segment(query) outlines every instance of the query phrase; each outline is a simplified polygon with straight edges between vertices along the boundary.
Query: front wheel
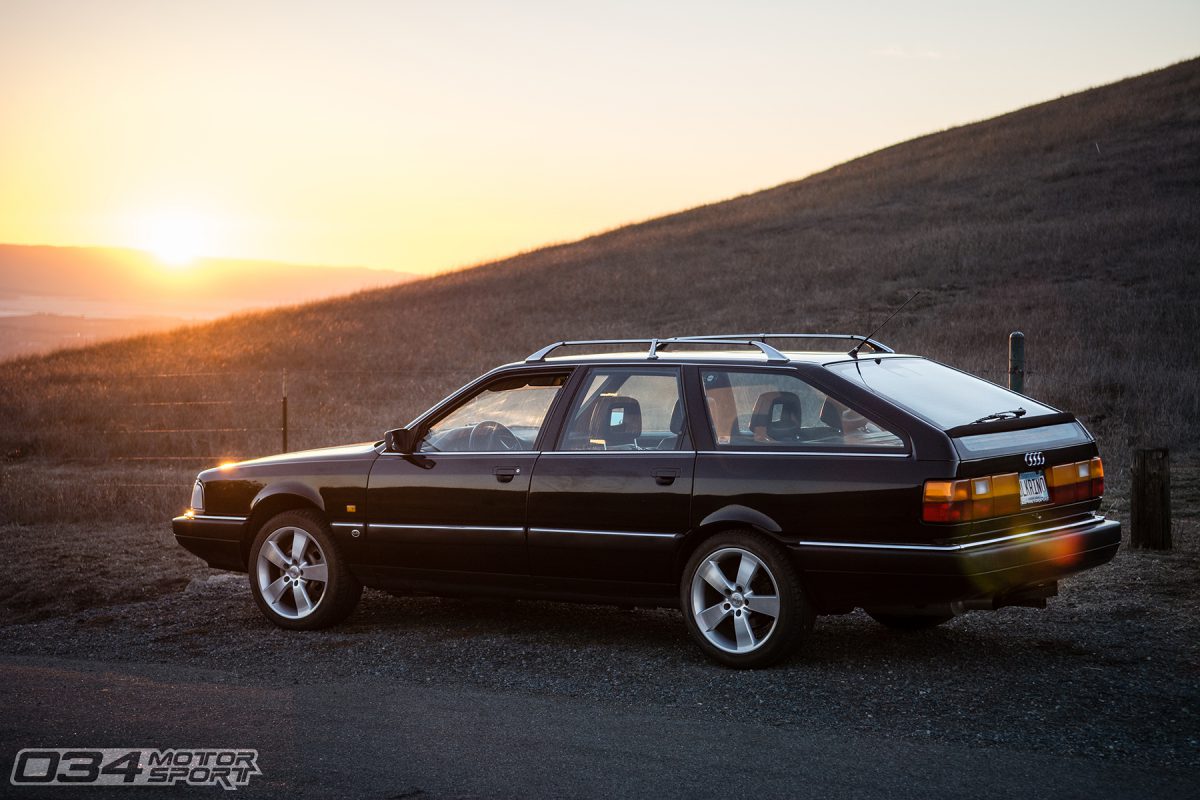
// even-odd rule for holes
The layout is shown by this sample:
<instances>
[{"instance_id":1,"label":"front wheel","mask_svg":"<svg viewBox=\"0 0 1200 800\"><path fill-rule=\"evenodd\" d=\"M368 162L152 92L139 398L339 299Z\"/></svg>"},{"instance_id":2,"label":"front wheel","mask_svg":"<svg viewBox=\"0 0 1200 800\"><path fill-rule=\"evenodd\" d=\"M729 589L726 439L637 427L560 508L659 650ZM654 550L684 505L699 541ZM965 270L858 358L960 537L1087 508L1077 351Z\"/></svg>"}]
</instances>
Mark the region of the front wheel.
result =
<instances>
[{"instance_id":1,"label":"front wheel","mask_svg":"<svg viewBox=\"0 0 1200 800\"><path fill-rule=\"evenodd\" d=\"M310 630L328 627L345 619L353 610L361 596L363 586L349 571L323 518L316 511L296 510L279 514L266 523L258 534L251 548L249 578L253 596L262 613L274 624L287 629Z\"/></svg>"},{"instance_id":2,"label":"front wheel","mask_svg":"<svg viewBox=\"0 0 1200 800\"><path fill-rule=\"evenodd\" d=\"M703 542L689 560L681 578L680 599L686 626L693 638L705 653L715 661L734 668L754 668L766 666L788 655L812 627L814 616L802 590L795 570L780 547L763 535L748 531L731 531L718 534Z\"/></svg>"}]
</instances>

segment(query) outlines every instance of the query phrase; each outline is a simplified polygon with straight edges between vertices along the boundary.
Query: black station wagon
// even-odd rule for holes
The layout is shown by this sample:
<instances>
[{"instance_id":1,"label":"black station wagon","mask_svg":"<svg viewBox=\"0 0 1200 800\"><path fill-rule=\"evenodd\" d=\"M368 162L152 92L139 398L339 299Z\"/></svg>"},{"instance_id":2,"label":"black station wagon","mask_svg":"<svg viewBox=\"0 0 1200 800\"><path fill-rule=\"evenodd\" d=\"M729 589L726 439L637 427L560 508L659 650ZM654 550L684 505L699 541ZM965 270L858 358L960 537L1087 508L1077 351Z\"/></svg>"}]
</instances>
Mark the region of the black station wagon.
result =
<instances>
[{"instance_id":1,"label":"black station wagon","mask_svg":"<svg viewBox=\"0 0 1200 800\"><path fill-rule=\"evenodd\" d=\"M1074 416L932 360L895 353L873 339L850 335L743 334L720 336L557 343L482 376L379 442L273 456L203 471L195 483L190 510L172 522L177 541L215 567L248 572L252 594L267 619L284 628L311 629L335 624L352 612L364 585L398 593L483 594L641 606L678 606L692 637L709 657L732 667L755 667L777 660L802 641L817 615L848 613L860 607L883 625L909 630L934 626L963 611L1044 605L1065 575L1109 562L1119 548L1120 525L1099 515L1105 475L1094 440ZM845 342L850 351L777 350L769 341ZM580 346L589 352L569 357L552 354Z\"/></svg>"}]
</instances>

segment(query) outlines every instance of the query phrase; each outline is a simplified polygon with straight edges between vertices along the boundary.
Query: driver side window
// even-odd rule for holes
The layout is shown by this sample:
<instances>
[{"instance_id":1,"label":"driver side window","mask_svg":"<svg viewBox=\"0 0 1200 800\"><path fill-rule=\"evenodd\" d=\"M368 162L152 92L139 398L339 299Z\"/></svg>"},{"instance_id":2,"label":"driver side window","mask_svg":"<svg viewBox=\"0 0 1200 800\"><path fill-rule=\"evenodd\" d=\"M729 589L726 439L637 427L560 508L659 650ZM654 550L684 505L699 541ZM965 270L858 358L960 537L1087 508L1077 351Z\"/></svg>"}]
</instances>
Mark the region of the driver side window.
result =
<instances>
[{"instance_id":1,"label":"driver side window","mask_svg":"<svg viewBox=\"0 0 1200 800\"><path fill-rule=\"evenodd\" d=\"M417 447L417 452L484 452L533 450L542 425L555 398L568 378L566 374L544 375L515 376L490 383L430 426Z\"/></svg>"}]
</instances>

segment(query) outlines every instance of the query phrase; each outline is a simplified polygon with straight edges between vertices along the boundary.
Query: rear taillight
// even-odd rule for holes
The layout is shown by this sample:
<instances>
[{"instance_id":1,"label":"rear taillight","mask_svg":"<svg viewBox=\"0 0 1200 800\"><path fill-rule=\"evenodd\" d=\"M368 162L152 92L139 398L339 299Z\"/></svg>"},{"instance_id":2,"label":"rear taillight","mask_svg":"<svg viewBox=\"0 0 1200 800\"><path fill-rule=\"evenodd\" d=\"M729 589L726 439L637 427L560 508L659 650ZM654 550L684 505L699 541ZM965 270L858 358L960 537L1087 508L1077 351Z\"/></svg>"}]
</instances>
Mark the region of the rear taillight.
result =
<instances>
[{"instance_id":1,"label":"rear taillight","mask_svg":"<svg viewBox=\"0 0 1200 800\"><path fill-rule=\"evenodd\" d=\"M1021 511L1019 474L1014 472L959 480L931 480L924 483L922 518L925 522L955 523L1011 515ZM1055 466L1044 471L1051 504L1071 503L1101 497L1104 490L1104 471L1101 459L1096 457L1090 460Z\"/></svg>"},{"instance_id":2,"label":"rear taillight","mask_svg":"<svg viewBox=\"0 0 1200 800\"><path fill-rule=\"evenodd\" d=\"M1046 480L1051 496L1051 502L1056 504L1082 501L1102 496L1104 489L1104 473L1102 461L1098 456L1089 460L1054 466L1046 471Z\"/></svg>"},{"instance_id":3,"label":"rear taillight","mask_svg":"<svg viewBox=\"0 0 1200 800\"><path fill-rule=\"evenodd\" d=\"M923 520L929 522L959 522L971 520L970 481L964 480L954 481L927 481L924 486Z\"/></svg>"}]
</instances>

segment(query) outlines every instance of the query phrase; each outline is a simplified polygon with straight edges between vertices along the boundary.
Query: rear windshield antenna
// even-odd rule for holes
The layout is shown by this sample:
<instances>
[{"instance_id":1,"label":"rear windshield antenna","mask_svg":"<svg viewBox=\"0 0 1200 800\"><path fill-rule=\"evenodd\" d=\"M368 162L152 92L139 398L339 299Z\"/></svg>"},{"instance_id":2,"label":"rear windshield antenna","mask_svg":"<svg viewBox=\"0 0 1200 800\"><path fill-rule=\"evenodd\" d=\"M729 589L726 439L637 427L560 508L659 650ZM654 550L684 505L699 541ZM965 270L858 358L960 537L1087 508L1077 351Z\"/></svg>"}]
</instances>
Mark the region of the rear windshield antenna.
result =
<instances>
[{"instance_id":1,"label":"rear windshield antenna","mask_svg":"<svg viewBox=\"0 0 1200 800\"><path fill-rule=\"evenodd\" d=\"M920 294L922 290L918 290L897 308L875 329L857 345L849 351L848 355L857 360L859 350L866 344L901 310Z\"/></svg>"}]
</instances>

